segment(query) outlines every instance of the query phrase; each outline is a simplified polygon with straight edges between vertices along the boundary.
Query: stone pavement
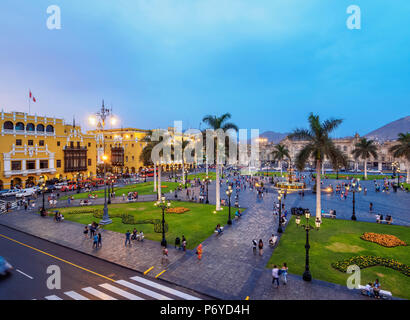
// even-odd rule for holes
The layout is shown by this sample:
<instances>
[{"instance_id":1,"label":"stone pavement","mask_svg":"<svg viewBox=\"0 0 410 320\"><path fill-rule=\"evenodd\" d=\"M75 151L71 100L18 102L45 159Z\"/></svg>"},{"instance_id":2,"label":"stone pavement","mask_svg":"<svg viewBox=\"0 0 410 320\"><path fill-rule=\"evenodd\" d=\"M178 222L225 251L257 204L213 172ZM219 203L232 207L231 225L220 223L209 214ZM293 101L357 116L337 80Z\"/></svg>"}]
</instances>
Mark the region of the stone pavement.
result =
<instances>
[{"instance_id":1,"label":"stone pavement","mask_svg":"<svg viewBox=\"0 0 410 320\"><path fill-rule=\"evenodd\" d=\"M354 292L343 290L342 287L318 281L306 283L297 276L290 275L287 288L273 289L271 283L271 271L265 267L274 249L269 247L268 240L272 233L276 233L277 221L272 214L273 201L277 199L277 193L266 193L263 200L256 199L256 192L248 190L241 191L239 197L240 206L248 209L239 221L234 221L232 226L226 226L222 236L212 235L203 242L203 258L200 262L193 251L182 252L169 247L170 264L166 266L161 265L161 248L158 242L146 240L142 243L134 241L132 247L124 247L125 235L106 230L102 230L103 247L97 250L92 248L92 240L84 238L83 231L84 226L79 224L67 221L56 223L50 218L42 218L35 214L30 212L19 211L0 216L0 223L79 251L88 254L143 272L152 266L156 267L147 276L154 276L164 269L167 271L160 278L220 299L244 299L248 296L255 299L361 299L360 295ZM264 243L264 254L260 256L252 252L252 239L262 239ZM299 199L296 195L289 195L285 201L286 209L296 205ZM209 186L210 202L215 204L215 183ZM226 186L221 187L221 194L224 195ZM228 219L228 208L223 209Z\"/></svg>"}]
</instances>

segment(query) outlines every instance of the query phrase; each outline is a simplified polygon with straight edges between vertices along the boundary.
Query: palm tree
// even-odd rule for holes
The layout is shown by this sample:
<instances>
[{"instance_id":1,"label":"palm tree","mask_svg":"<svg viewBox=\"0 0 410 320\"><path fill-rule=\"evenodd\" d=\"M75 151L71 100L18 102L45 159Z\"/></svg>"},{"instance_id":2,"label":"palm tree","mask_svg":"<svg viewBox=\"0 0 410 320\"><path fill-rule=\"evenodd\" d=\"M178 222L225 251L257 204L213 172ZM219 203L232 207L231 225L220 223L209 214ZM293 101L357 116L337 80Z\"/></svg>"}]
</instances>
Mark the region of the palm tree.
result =
<instances>
[{"instance_id":1,"label":"palm tree","mask_svg":"<svg viewBox=\"0 0 410 320\"><path fill-rule=\"evenodd\" d=\"M406 167L406 183L410 183L410 133L408 132L406 133L400 133L399 132L397 141L398 143L390 148L389 151L392 152L394 157L397 158L404 158L405 163Z\"/></svg>"},{"instance_id":2,"label":"palm tree","mask_svg":"<svg viewBox=\"0 0 410 320\"><path fill-rule=\"evenodd\" d=\"M336 179L339 179L339 173L340 169L345 168L347 167L348 163L348 159L347 155L343 153L341 158L337 158L335 164L334 162L333 167L336 172Z\"/></svg>"},{"instance_id":3,"label":"palm tree","mask_svg":"<svg viewBox=\"0 0 410 320\"><path fill-rule=\"evenodd\" d=\"M352 152L352 153L356 160L360 158L365 161L364 162L364 178L366 181L367 177L367 163L368 159L372 156L377 159L377 146L373 140L369 140L363 137L360 141L355 144L355 148Z\"/></svg>"},{"instance_id":4,"label":"palm tree","mask_svg":"<svg viewBox=\"0 0 410 320\"><path fill-rule=\"evenodd\" d=\"M274 147L275 150L272 152L273 158L273 160L278 161L280 165L281 175L282 173L282 161L286 158L290 160L289 150L287 149L285 145L277 144Z\"/></svg>"},{"instance_id":5,"label":"palm tree","mask_svg":"<svg viewBox=\"0 0 410 320\"><path fill-rule=\"evenodd\" d=\"M329 135L330 133L342 123L342 119L328 119L321 123L318 115L314 115L311 113L308 119L310 129L297 129L287 137L293 140L306 140L307 144L303 148L296 156L296 166L299 171L302 171L310 157L316 162L316 217L321 219L321 167L325 157L329 158L332 164L336 164L343 157L343 153L336 147Z\"/></svg>"},{"instance_id":6,"label":"palm tree","mask_svg":"<svg viewBox=\"0 0 410 320\"><path fill-rule=\"evenodd\" d=\"M238 131L238 127L233 123L227 122L231 117L231 113L226 113L218 117L210 115L205 116L202 121L214 130L222 129L224 131L231 129ZM218 152L218 148L216 148L216 209L217 211L221 210L220 205L220 164L218 160L219 157Z\"/></svg>"}]
</instances>

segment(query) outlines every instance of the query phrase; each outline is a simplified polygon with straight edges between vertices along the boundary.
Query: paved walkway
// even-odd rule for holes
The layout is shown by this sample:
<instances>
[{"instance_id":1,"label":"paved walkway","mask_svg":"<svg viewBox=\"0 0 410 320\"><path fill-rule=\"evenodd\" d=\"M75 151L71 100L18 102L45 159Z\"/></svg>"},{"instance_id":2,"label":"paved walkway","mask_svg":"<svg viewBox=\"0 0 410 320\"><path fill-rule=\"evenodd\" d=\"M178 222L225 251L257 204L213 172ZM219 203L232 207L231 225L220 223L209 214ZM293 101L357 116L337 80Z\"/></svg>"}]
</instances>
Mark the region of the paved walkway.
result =
<instances>
[{"instance_id":1,"label":"paved walkway","mask_svg":"<svg viewBox=\"0 0 410 320\"><path fill-rule=\"evenodd\" d=\"M288 286L273 290L271 283L271 271L265 267L274 249L270 248L267 242L272 233L276 233L277 225L277 218L273 219L272 210L273 202L277 196L276 192L265 194L264 200L257 200L255 191L248 190L240 192L239 201L241 207L249 208L239 221L234 221L233 226L227 226L221 236L212 235L202 243L204 247L202 260L198 261L194 251L183 252L169 247L170 264L166 266L161 265L161 248L158 242L146 240L142 243L134 241L131 247L124 247L125 235L105 230L102 231L103 247L97 250L92 248L92 243L90 239L85 239L83 233L83 225L67 221L56 223L50 218L42 218L33 213L21 211L0 216L0 223L79 251L143 272L152 266L155 268L147 275L154 276L163 270L167 270L161 278L185 287L190 288L220 299L244 299L249 296L253 299L356 299L364 298L357 293L346 290L342 287L318 281L306 283L297 276L290 275ZM262 239L264 243L264 254L260 256L252 253L252 239ZM288 196L285 202L286 208L290 208L298 202L298 196ZM215 184L209 185L210 202L214 204ZM220 194L224 194L225 186L223 186ZM225 211L228 218L227 208Z\"/></svg>"}]
</instances>

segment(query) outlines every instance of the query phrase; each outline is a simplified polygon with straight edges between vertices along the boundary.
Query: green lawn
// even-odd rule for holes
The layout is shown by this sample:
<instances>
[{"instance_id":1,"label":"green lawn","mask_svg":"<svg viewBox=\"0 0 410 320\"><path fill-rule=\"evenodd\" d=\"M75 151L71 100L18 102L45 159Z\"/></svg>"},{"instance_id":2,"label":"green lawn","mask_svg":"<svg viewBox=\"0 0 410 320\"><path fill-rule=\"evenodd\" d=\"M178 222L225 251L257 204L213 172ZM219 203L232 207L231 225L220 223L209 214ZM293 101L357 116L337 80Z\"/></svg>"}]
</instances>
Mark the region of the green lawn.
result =
<instances>
[{"instance_id":1,"label":"green lawn","mask_svg":"<svg viewBox=\"0 0 410 320\"><path fill-rule=\"evenodd\" d=\"M357 178L361 180L364 180L364 175L354 174L339 174L338 177L340 179L348 179ZM380 180L385 178L389 178L389 179L393 176L389 175L369 175L368 173L367 178L367 180ZM336 179L337 177L337 175L332 173L333 174L329 174L321 175L321 178L324 178L325 176L329 179ZM313 174L314 178L316 175L317 174Z\"/></svg>"},{"instance_id":2,"label":"green lawn","mask_svg":"<svg viewBox=\"0 0 410 320\"><path fill-rule=\"evenodd\" d=\"M169 213L165 213L165 219L169 227L166 237L169 244L173 245L176 237L185 235L187 242L187 249L193 249L212 234L217 224L226 225L228 218L228 208L224 206L222 211L214 213L215 205L209 205L176 201L171 203L171 207L183 207L191 210L183 214ZM162 219L162 210L154 206L154 202L142 202L138 203L116 204L109 205L109 213L127 213L133 215L136 220L155 219ZM122 223L121 218L113 218L113 223L103 227L108 230L124 233L128 230L132 231L134 227L139 231L143 231L146 238L152 240L161 242L162 237L161 233L155 233L153 224L139 224L131 225ZM63 208L60 210L66 220L73 221L85 225L99 220L90 213L86 213L68 214L73 208ZM91 206L83 209L86 210L97 208L102 210L102 206ZM233 215L235 211L231 208L231 214ZM77 208L73 210L81 210L81 208Z\"/></svg>"},{"instance_id":3,"label":"green lawn","mask_svg":"<svg viewBox=\"0 0 410 320\"><path fill-rule=\"evenodd\" d=\"M199 178L202 180L206 177L206 172L202 172L200 173L192 174L188 175L188 179L192 179ZM208 174L209 179L214 181L215 179L216 181L216 173L214 172L209 171Z\"/></svg>"},{"instance_id":4,"label":"green lawn","mask_svg":"<svg viewBox=\"0 0 410 320\"><path fill-rule=\"evenodd\" d=\"M388 248L360 239L361 233L368 232L383 233L393 235L410 244L410 231L409 227L342 220L323 219L323 223L319 231L314 230L310 231L310 268L313 278L344 285L349 275L333 268L331 263L357 256L366 255L377 256L394 259L410 266L410 246L402 247ZM305 231L296 225L293 217L266 267L272 268L274 264L281 265L286 261L290 273L302 275L304 271L305 255ZM361 269L361 284L364 285L368 282L379 278L382 288L392 292L394 296L410 299L410 277L390 268L379 266Z\"/></svg>"},{"instance_id":5,"label":"green lawn","mask_svg":"<svg viewBox=\"0 0 410 320\"><path fill-rule=\"evenodd\" d=\"M130 192L137 191L139 195L154 194L153 187L153 181L149 181L151 182L147 182L136 184L130 185L123 187L118 188L114 188L115 193L117 197L121 197L123 193L126 195ZM171 190L174 191L178 187L180 183L170 182L166 181L162 181L161 185L162 187L163 193L167 193ZM77 194L77 193L73 194L74 199L83 199L88 198L89 192L85 192ZM103 188L99 190L91 192L92 195L96 194L98 198L104 197L104 190ZM64 196L59 199L66 200L68 196Z\"/></svg>"},{"instance_id":6,"label":"green lawn","mask_svg":"<svg viewBox=\"0 0 410 320\"><path fill-rule=\"evenodd\" d=\"M403 183L405 189L406 189L410 190L410 184L408 183Z\"/></svg>"}]
</instances>

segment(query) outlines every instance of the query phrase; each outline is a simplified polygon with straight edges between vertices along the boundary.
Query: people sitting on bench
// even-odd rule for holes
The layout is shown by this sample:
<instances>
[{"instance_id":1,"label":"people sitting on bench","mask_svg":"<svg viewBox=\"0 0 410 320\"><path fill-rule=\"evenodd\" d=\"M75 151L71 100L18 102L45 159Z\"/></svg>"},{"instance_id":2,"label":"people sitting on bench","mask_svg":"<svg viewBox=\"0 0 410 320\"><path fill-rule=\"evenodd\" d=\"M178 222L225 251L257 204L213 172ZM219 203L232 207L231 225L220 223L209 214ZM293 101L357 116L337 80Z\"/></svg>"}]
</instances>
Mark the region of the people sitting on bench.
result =
<instances>
[{"instance_id":1,"label":"people sitting on bench","mask_svg":"<svg viewBox=\"0 0 410 320\"><path fill-rule=\"evenodd\" d=\"M216 232L218 236L219 235L223 232L223 227L220 226L220 224L218 224L215 229L215 234Z\"/></svg>"},{"instance_id":2,"label":"people sitting on bench","mask_svg":"<svg viewBox=\"0 0 410 320\"><path fill-rule=\"evenodd\" d=\"M268 241L270 246L274 246L275 245L277 240L277 235L276 237L273 233L272 235L269 239L269 241Z\"/></svg>"},{"instance_id":3,"label":"people sitting on bench","mask_svg":"<svg viewBox=\"0 0 410 320\"><path fill-rule=\"evenodd\" d=\"M240 209L235 212L235 217L239 219L242 215L241 210Z\"/></svg>"}]
</instances>

